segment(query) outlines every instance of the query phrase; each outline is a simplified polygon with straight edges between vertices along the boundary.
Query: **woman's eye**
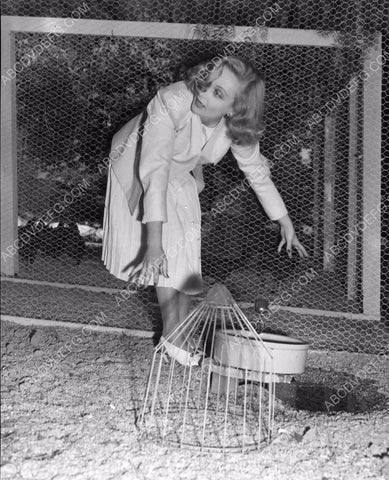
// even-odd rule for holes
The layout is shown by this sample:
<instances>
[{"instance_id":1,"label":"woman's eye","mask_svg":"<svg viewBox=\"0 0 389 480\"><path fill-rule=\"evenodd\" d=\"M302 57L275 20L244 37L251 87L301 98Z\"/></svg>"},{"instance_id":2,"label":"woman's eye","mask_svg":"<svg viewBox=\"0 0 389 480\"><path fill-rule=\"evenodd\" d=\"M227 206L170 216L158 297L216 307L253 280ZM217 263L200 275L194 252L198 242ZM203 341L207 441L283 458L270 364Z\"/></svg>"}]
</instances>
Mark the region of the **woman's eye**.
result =
<instances>
[{"instance_id":1,"label":"woman's eye","mask_svg":"<svg viewBox=\"0 0 389 480\"><path fill-rule=\"evenodd\" d=\"M220 91L219 90L215 90L215 96L218 96L216 97L221 98L222 96Z\"/></svg>"}]
</instances>

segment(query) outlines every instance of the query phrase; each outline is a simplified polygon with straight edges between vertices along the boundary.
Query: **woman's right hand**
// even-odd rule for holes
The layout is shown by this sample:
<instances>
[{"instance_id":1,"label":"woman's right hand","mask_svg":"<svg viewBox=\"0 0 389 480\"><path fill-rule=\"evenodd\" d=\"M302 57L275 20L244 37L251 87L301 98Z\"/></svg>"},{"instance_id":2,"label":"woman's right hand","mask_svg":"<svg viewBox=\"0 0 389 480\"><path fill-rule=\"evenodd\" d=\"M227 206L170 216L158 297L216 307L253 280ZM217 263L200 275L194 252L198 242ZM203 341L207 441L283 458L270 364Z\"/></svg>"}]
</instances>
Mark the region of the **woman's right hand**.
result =
<instances>
[{"instance_id":1,"label":"woman's right hand","mask_svg":"<svg viewBox=\"0 0 389 480\"><path fill-rule=\"evenodd\" d=\"M147 286L151 279L154 285L157 285L159 279L159 275L161 274L168 278L167 263L167 259L162 246L162 221L153 221L147 223L147 246L143 260L140 265L140 269L138 272L135 282L141 285Z\"/></svg>"},{"instance_id":2,"label":"woman's right hand","mask_svg":"<svg viewBox=\"0 0 389 480\"><path fill-rule=\"evenodd\" d=\"M148 285L151 279L154 285L158 284L160 274L168 278L168 266L167 259L165 253L161 247L153 247L148 246L145 253L138 276L138 282L143 285Z\"/></svg>"}]
</instances>

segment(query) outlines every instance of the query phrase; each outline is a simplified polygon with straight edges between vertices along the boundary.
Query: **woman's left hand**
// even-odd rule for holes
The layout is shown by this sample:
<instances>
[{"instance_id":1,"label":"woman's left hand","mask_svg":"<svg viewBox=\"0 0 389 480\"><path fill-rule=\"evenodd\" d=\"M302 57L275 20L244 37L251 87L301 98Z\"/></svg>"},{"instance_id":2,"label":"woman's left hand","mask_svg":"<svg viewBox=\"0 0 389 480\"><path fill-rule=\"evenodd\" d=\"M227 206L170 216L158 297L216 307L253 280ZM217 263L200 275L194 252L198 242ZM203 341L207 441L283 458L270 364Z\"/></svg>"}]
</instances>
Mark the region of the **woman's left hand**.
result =
<instances>
[{"instance_id":1,"label":"woman's left hand","mask_svg":"<svg viewBox=\"0 0 389 480\"><path fill-rule=\"evenodd\" d=\"M281 241L278 247L278 253L280 253L284 245L286 245L286 251L290 259L292 256L292 248L294 247L298 253L301 258L308 257L308 254L305 249L296 236L294 228L289 216L287 215L278 220L280 224L281 228Z\"/></svg>"}]
</instances>

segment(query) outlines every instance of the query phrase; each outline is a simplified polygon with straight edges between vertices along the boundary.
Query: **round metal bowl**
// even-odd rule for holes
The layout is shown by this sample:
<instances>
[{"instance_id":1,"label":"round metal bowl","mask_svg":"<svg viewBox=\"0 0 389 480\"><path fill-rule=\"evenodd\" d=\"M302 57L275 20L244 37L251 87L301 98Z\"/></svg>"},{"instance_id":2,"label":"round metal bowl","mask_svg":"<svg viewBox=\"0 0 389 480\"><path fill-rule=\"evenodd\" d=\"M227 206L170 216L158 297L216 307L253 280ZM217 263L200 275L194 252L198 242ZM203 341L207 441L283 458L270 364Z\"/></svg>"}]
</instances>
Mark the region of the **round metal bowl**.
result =
<instances>
[{"instance_id":1,"label":"round metal bowl","mask_svg":"<svg viewBox=\"0 0 389 480\"><path fill-rule=\"evenodd\" d=\"M309 344L299 339L287 336L267 333L263 333L259 334L260 341L252 332L241 330L216 331L213 358L218 364L231 367L253 371L271 372L272 373L290 375L303 373L305 369L305 365Z\"/></svg>"}]
</instances>

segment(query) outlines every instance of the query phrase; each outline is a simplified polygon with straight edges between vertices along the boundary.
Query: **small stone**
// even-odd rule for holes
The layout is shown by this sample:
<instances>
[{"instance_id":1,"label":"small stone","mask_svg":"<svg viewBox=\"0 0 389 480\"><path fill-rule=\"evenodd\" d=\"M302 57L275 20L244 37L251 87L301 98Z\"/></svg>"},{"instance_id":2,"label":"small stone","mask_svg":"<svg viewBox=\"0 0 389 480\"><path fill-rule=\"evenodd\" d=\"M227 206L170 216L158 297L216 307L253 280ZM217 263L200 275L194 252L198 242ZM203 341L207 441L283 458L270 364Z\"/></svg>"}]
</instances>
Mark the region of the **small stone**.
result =
<instances>
[{"instance_id":1,"label":"small stone","mask_svg":"<svg viewBox=\"0 0 389 480\"><path fill-rule=\"evenodd\" d=\"M33 330L30 334L29 340L30 338L30 344L33 346L40 346L43 342L43 337L41 332L36 330Z\"/></svg>"},{"instance_id":2,"label":"small stone","mask_svg":"<svg viewBox=\"0 0 389 480\"><path fill-rule=\"evenodd\" d=\"M382 445L372 443L368 446L370 455L380 457L385 455L386 454L387 454L388 449Z\"/></svg>"},{"instance_id":3,"label":"small stone","mask_svg":"<svg viewBox=\"0 0 389 480\"><path fill-rule=\"evenodd\" d=\"M306 431L303 435L302 440L303 443L310 443L318 439L318 435L317 428L315 427L311 428L306 429Z\"/></svg>"},{"instance_id":4,"label":"small stone","mask_svg":"<svg viewBox=\"0 0 389 480\"><path fill-rule=\"evenodd\" d=\"M40 387L34 384L35 385L32 385L30 389L30 393L39 393L43 390Z\"/></svg>"},{"instance_id":5,"label":"small stone","mask_svg":"<svg viewBox=\"0 0 389 480\"><path fill-rule=\"evenodd\" d=\"M20 391L23 392L27 391L29 388L28 384L23 380L24 381L19 382L18 386Z\"/></svg>"},{"instance_id":6,"label":"small stone","mask_svg":"<svg viewBox=\"0 0 389 480\"><path fill-rule=\"evenodd\" d=\"M43 355L43 353L41 349L37 348L33 350L33 356L36 357L42 357Z\"/></svg>"},{"instance_id":7,"label":"small stone","mask_svg":"<svg viewBox=\"0 0 389 480\"><path fill-rule=\"evenodd\" d=\"M36 479L41 468L41 463L37 461L31 460L27 460L22 463L22 464L20 468L20 472L22 476L23 479L30 480Z\"/></svg>"},{"instance_id":8,"label":"small stone","mask_svg":"<svg viewBox=\"0 0 389 480\"><path fill-rule=\"evenodd\" d=\"M96 359L96 363L106 363L107 361L107 359L103 357L99 357Z\"/></svg>"},{"instance_id":9,"label":"small stone","mask_svg":"<svg viewBox=\"0 0 389 480\"><path fill-rule=\"evenodd\" d=\"M14 465L10 463L6 463L1 466L1 478L4 478L4 476L9 475L16 475L17 473L17 467ZM13 478L15 478L14 476Z\"/></svg>"},{"instance_id":10,"label":"small stone","mask_svg":"<svg viewBox=\"0 0 389 480\"><path fill-rule=\"evenodd\" d=\"M5 353L9 354L15 351L15 345L11 343L8 343L8 341L5 345Z\"/></svg>"}]
</instances>

